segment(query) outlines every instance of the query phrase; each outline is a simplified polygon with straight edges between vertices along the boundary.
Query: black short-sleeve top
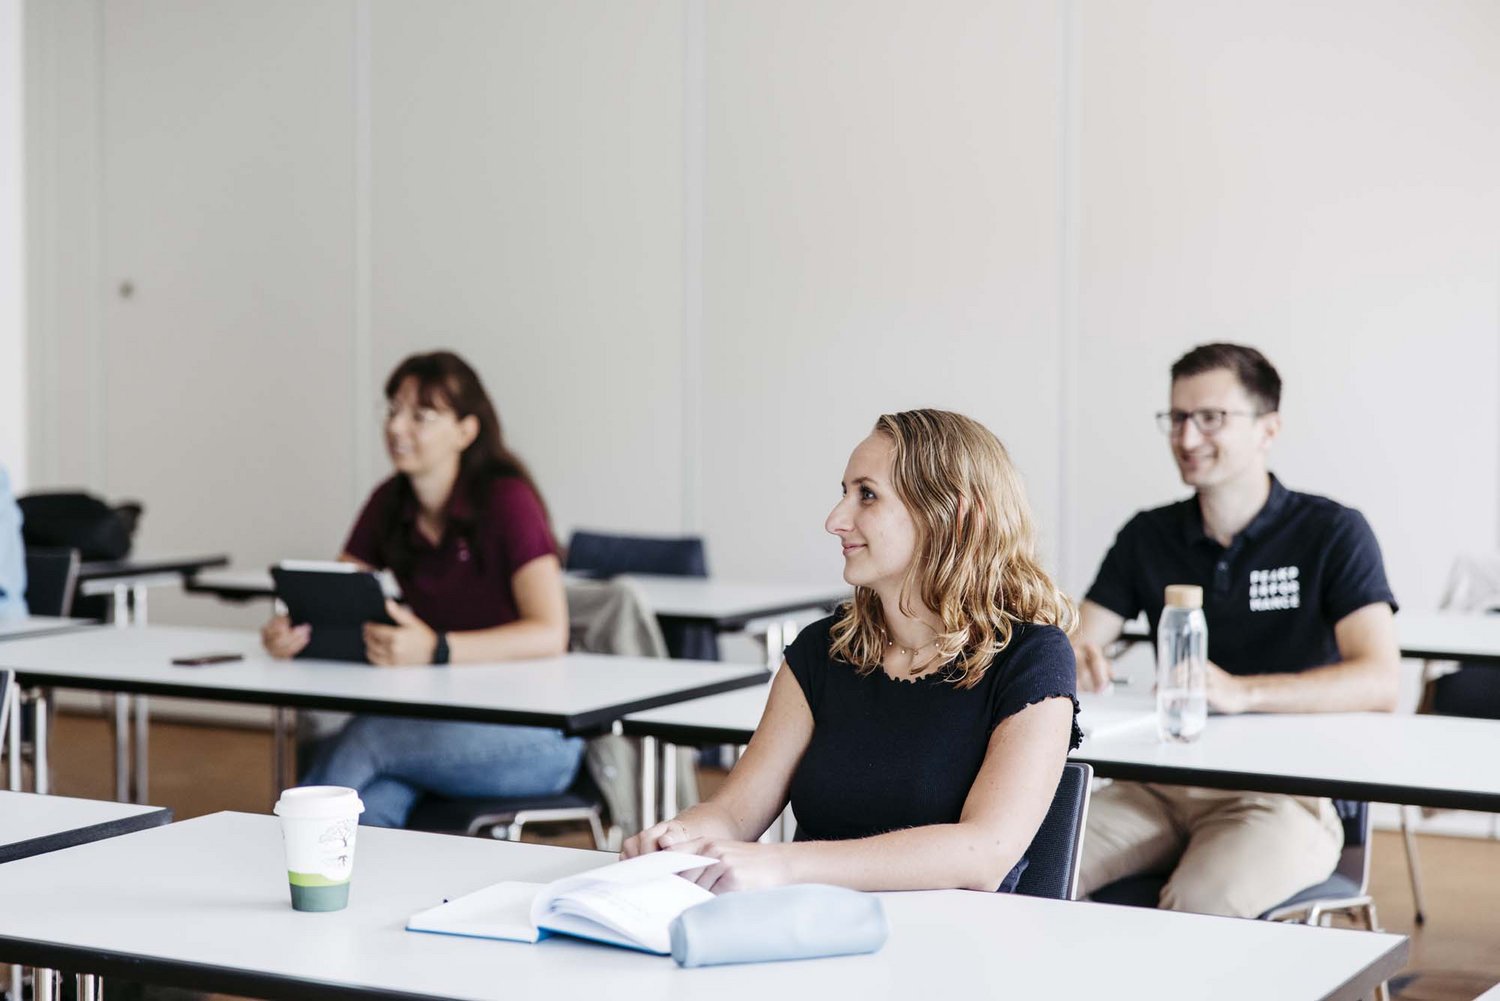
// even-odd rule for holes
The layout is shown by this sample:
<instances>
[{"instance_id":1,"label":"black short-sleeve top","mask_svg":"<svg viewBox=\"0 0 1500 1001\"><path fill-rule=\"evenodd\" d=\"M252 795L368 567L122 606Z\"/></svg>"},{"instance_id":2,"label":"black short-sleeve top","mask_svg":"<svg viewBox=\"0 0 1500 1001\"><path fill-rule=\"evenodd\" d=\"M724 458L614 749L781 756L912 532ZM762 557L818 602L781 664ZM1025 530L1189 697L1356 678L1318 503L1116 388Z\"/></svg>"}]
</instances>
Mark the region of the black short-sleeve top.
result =
<instances>
[{"instance_id":1,"label":"black short-sleeve top","mask_svg":"<svg viewBox=\"0 0 1500 1001\"><path fill-rule=\"evenodd\" d=\"M1343 617L1372 603L1398 607L1385 574L1380 549L1369 523L1358 511L1321 496L1289 490L1272 475L1267 503L1226 549L1206 534L1197 497L1137 514L1121 529L1086 597L1129 620L1144 610L1154 642L1167 584L1197 584L1203 586L1210 659L1232 674L1289 673L1339 661L1335 627Z\"/></svg>"},{"instance_id":2,"label":"black short-sleeve top","mask_svg":"<svg viewBox=\"0 0 1500 1001\"><path fill-rule=\"evenodd\" d=\"M997 725L1028 706L1052 697L1068 697L1075 707L1071 747L1079 746L1074 656L1066 635L1054 626L1021 623L976 685L963 690L938 671L912 681L894 680L878 668L862 676L852 664L830 658L830 632L838 616L830 616L805 628L785 650L786 662L807 700L815 724L811 741L793 773L789 792L799 840L855 839L910 827L957 822ZM1002 892L1012 890L1026 864L1024 857L1001 885Z\"/></svg>"}]
</instances>

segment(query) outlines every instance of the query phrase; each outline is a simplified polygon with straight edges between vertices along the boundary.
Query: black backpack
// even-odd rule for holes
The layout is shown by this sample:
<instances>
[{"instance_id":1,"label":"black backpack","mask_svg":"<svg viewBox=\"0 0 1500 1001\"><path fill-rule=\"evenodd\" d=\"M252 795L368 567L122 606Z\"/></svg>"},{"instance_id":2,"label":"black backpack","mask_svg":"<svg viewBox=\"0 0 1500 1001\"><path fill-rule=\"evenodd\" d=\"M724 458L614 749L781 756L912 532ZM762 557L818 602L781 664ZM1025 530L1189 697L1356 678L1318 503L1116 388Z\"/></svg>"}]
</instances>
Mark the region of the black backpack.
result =
<instances>
[{"instance_id":1,"label":"black backpack","mask_svg":"<svg viewBox=\"0 0 1500 1001\"><path fill-rule=\"evenodd\" d=\"M23 519L22 533L25 544L30 547L57 547L78 549L83 560L120 560L129 554L135 528L143 507L138 502L127 502L113 506L90 494L79 492L33 493L17 500Z\"/></svg>"}]
</instances>

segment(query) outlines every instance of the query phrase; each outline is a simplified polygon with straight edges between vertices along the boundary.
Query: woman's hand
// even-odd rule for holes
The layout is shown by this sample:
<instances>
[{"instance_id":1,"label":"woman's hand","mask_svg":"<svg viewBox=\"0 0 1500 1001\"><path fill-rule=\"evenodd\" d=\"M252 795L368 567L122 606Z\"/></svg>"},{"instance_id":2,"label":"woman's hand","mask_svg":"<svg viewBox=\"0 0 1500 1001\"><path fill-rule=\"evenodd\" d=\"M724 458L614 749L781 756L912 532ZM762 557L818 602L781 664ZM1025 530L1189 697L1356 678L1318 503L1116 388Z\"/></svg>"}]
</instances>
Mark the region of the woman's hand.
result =
<instances>
[{"instance_id":1,"label":"woman's hand","mask_svg":"<svg viewBox=\"0 0 1500 1001\"><path fill-rule=\"evenodd\" d=\"M796 846L786 844L695 839L674 844L671 849L717 859L714 865L682 871L680 875L717 894L734 891L763 889L795 882L791 865L791 855Z\"/></svg>"},{"instance_id":2,"label":"woman's hand","mask_svg":"<svg viewBox=\"0 0 1500 1001\"><path fill-rule=\"evenodd\" d=\"M436 633L405 606L388 599L386 603L386 611L396 624L390 625L367 623L363 628L366 655L370 663L379 666L431 665L436 645Z\"/></svg>"},{"instance_id":3,"label":"woman's hand","mask_svg":"<svg viewBox=\"0 0 1500 1001\"><path fill-rule=\"evenodd\" d=\"M671 848L675 845L692 840L685 826L678 819L674 818L652 826L625 840L621 853L622 860Z\"/></svg>"},{"instance_id":4,"label":"woman's hand","mask_svg":"<svg viewBox=\"0 0 1500 1001\"><path fill-rule=\"evenodd\" d=\"M275 616L262 628L261 635L263 645L272 657L279 659L289 659L294 657L306 647L311 638L311 625L306 623L293 627L288 616Z\"/></svg>"}]
</instances>

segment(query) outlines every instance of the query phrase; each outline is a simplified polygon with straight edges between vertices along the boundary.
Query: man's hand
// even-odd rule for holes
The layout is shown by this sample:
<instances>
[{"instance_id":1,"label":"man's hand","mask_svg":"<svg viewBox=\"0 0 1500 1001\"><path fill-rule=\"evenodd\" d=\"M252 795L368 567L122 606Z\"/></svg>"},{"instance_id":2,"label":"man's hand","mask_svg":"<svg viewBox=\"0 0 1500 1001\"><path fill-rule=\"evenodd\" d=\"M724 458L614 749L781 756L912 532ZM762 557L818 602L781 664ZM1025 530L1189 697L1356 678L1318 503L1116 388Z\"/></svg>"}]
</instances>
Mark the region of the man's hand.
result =
<instances>
[{"instance_id":1,"label":"man's hand","mask_svg":"<svg viewBox=\"0 0 1500 1001\"><path fill-rule=\"evenodd\" d=\"M1080 692L1102 692L1108 689L1112 682L1112 663L1099 645L1087 642L1081 642L1074 645L1077 680L1077 687Z\"/></svg>"},{"instance_id":2,"label":"man's hand","mask_svg":"<svg viewBox=\"0 0 1500 1001\"><path fill-rule=\"evenodd\" d=\"M1230 674L1209 660L1206 664L1206 688L1208 704L1211 709L1224 714L1237 714L1249 711L1252 707L1250 684L1246 678Z\"/></svg>"}]
</instances>

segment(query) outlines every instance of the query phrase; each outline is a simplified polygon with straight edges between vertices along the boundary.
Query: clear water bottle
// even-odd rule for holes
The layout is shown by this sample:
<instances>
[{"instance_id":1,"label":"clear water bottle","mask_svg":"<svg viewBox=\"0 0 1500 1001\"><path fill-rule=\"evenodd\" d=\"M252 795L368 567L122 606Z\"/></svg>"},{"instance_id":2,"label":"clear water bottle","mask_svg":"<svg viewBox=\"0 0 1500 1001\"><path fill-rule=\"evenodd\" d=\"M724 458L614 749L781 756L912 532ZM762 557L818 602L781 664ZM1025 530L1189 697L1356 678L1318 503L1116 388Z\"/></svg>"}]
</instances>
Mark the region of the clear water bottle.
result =
<instances>
[{"instance_id":1,"label":"clear water bottle","mask_svg":"<svg viewBox=\"0 0 1500 1001\"><path fill-rule=\"evenodd\" d=\"M1207 720L1207 626L1202 610L1203 589L1195 585L1170 585L1165 590L1165 605L1157 628L1157 715L1159 736L1165 742L1191 742L1201 734Z\"/></svg>"}]
</instances>

